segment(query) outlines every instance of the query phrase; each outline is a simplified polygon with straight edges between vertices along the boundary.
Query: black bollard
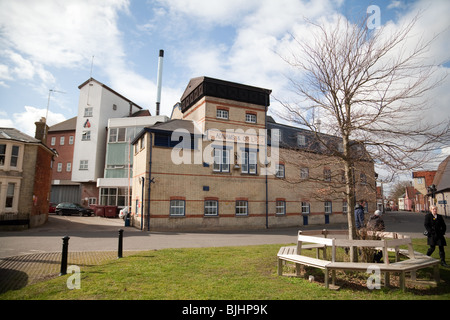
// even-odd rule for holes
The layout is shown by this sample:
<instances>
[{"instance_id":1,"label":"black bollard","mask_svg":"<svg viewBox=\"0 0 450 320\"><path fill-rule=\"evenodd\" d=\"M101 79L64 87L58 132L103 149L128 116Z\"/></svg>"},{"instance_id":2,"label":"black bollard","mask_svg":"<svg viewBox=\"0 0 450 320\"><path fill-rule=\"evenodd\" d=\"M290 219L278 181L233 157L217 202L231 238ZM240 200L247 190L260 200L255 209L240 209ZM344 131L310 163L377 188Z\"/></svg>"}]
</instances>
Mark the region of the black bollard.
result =
<instances>
[{"instance_id":1,"label":"black bollard","mask_svg":"<svg viewBox=\"0 0 450 320\"><path fill-rule=\"evenodd\" d=\"M61 266L60 273L59 275L61 276L67 274L67 269L68 251L68 244L70 237L68 236L66 236L62 238L63 242L62 251Z\"/></svg>"},{"instance_id":2,"label":"black bollard","mask_svg":"<svg viewBox=\"0 0 450 320\"><path fill-rule=\"evenodd\" d=\"M118 258L122 258L123 246L123 231L125 230L121 229L119 230L119 234L118 251Z\"/></svg>"}]
</instances>

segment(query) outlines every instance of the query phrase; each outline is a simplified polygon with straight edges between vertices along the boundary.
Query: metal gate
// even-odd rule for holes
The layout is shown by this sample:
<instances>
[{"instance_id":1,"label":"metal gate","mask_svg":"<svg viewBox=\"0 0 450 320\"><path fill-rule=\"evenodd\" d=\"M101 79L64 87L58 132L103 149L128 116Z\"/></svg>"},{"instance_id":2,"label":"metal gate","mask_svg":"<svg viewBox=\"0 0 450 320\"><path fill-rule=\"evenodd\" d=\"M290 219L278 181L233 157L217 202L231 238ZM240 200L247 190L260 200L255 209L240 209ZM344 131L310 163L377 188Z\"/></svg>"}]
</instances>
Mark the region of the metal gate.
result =
<instances>
[{"instance_id":1,"label":"metal gate","mask_svg":"<svg viewBox=\"0 0 450 320\"><path fill-rule=\"evenodd\" d=\"M81 199L81 189L80 185L52 185L51 189L50 202L57 204L61 203L62 202L67 202L80 203Z\"/></svg>"}]
</instances>

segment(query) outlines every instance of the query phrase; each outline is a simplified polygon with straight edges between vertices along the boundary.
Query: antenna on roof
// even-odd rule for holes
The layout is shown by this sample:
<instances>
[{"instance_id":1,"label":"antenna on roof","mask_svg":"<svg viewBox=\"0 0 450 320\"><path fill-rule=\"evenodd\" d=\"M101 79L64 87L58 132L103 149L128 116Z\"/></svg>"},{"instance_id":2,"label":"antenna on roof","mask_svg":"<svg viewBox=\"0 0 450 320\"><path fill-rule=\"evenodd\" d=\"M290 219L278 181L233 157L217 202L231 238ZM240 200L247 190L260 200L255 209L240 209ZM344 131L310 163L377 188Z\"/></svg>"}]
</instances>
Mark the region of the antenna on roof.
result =
<instances>
[{"instance_id":1,"label":"antenna on roof","mask_svg":"<svg viewBox=\"0 0 450 320\"><path fill-rule=\"evenodd\" d=\"M48 102L47 101L46 115L44 119L44 124L43 141L46 141L46 126L48 114L49 109L49 105L51 94L52 92L61 93L65 94L67 92L64 92L52 89L49 89Z\"/></svg>"}]
</instances>

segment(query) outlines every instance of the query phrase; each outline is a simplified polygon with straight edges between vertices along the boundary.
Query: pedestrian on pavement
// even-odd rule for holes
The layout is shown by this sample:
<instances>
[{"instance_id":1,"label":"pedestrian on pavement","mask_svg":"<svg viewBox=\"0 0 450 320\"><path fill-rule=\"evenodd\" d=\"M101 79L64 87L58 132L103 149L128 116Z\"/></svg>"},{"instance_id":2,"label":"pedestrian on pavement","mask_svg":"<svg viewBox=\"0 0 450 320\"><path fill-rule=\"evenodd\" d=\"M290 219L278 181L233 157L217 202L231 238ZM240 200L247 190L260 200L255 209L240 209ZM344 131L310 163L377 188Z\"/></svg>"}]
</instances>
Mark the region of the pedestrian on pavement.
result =
<instances>
[{"instance_id":1,"label":"pedestrian on pavement","mask_svg":"<svg viewBox=\"0 0 450 320\"><path fill-rule=\"evenodd\" d=\"M425 214L425 220L424 224L427 234L427 243L429 247L427 254L429 257L435 251L435 247L438 246L439 248L439 254L441 261L442 266L448 267L445 261L445 255L444 246L446 246L446 241L445 237L446 227L445 221L441 215L437 214L437 208L434 204L430 208L431 213Z\"/></svg>"},{"instance_id":2,"label":"pedestrian on pavement","mask_svg":"<svg viewBox=\"0 0 450 320\"><path fill-rule=\"evenodd\" d=\"M364 227L365 226L364 221L364 203L366 203L362 200L360 203L356 205L355 210L355 226L357 230L358 230Z\"/></svg>"}]
</instances>

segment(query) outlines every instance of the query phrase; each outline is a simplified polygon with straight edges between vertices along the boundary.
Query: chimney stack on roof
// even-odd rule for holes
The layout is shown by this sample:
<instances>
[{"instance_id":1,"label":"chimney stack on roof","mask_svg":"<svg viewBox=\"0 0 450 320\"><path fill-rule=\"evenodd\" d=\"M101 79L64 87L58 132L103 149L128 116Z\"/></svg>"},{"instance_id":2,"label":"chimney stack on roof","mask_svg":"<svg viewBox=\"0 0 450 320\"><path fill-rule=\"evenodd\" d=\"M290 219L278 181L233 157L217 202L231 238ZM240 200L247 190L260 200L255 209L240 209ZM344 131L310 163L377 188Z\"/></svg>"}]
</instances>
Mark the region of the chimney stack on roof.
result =
<instances>
[{"instance_id":1,"label":"chimney stack on roof","mask_svg":"<svg viewBox=\"0 0 450 320\"><path fill-rule=\"evenodd\" d=\"M161 92L162 79L163 61L164 54L164 50L160 50L159 53L158 69L157 82L157 89L156 108L156 115L158 116L160 113Z\"/></svg>"}]
</instances>

